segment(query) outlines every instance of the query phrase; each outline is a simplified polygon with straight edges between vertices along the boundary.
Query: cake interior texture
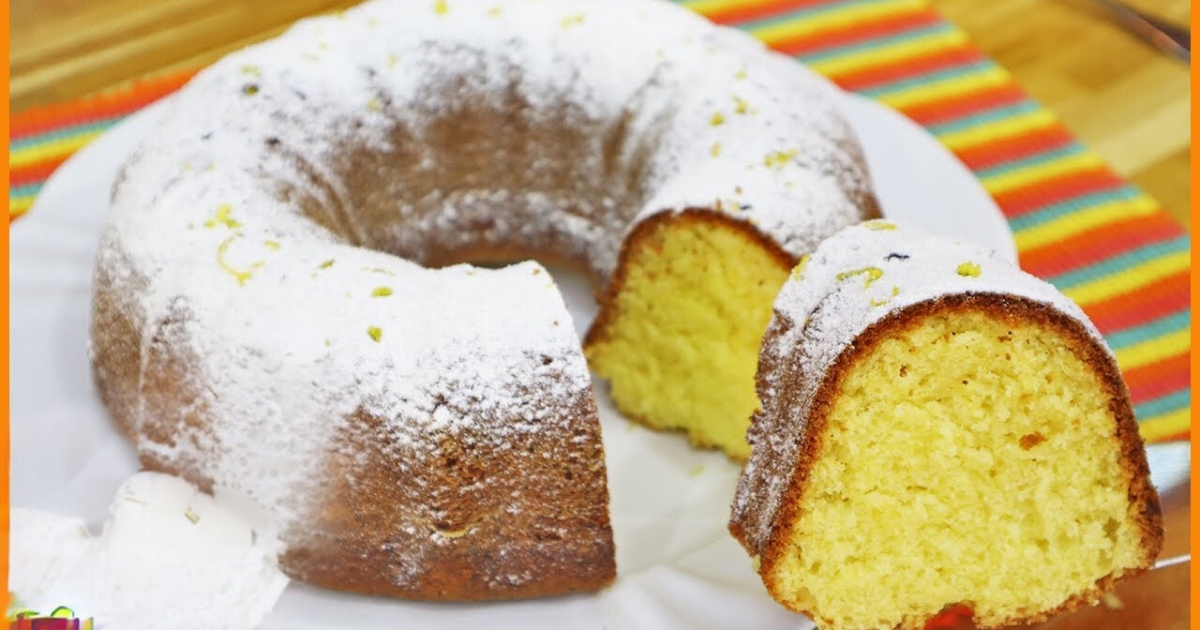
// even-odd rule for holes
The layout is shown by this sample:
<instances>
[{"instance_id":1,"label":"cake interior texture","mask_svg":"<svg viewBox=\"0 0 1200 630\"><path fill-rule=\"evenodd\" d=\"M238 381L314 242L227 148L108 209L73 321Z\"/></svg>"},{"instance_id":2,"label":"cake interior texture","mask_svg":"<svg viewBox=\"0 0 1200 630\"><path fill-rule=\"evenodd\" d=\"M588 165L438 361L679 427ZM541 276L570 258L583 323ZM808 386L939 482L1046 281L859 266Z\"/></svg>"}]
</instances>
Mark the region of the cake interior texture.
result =
<instances>
[{"instance_id":1,"label":"cake interior texture","mask_svg":"<svg viewBox=\"0 0 1200 630\"><path fill-rule=\"evenodd\" d=\"M823 437L803 483L800 513L787 532L782 554L764 576L768 585L794 609L820 611L822 622L836 628L920 628L947 605L962 603L972 607L979 628L994 627L1016 618L1039 618L1073 600L1095 600L1099 583L1145 562L1142 535L1129 495L1131 473L1124 468L1109 393L1094 370L1074 349L1071 338L1051 326L969 309L963 313L927 315L880 336L844 374L824 421Z\"/></svg>"},{"instance_id":2,"label":"cake interior texture","mask_svg":"<svg viewBox=\"0 0 1200 630\"><path fill-rule=\"evenodd\" d=\"M610 286L611 318L596 322L584 346L591 368L597 375L611 380L611 396L623 414L655 428L685 431L695 445L720 448L737 460L745 460L751 450L744 436L752 413L759 404L753 382L759 348L770 317L772 300L786 279L792 261L745 226L716 216L688 212L654 217L631 235L623 272Z\"/></svg>"}]
</instances>

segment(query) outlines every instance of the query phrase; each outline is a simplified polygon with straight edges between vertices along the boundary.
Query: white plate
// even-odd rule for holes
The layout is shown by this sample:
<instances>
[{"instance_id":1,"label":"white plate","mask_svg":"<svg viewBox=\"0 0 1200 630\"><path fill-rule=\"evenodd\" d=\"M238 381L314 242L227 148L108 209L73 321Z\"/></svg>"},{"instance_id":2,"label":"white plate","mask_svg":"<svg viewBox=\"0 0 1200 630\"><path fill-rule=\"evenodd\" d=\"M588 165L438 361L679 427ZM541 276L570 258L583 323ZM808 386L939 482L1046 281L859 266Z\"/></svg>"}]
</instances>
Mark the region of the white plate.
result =
<instances>
[{"instance_id":1,"label":"white plate","mask_svg":"<svg viewBox=\"0 0 1200 630\"><path fill-rule=\"evenodd\" d=\"M738 468L718 453L694 451L678 436L658 434L633 426L614 412L603 393L599 395L608 465L619 578L613 586L597 594L521 602L478 605L429 604L355 596L292 583L263 627L268 629L477 627L668 628L810 628L811 623L782 609L768 598L746 555L725 530ZM112 428L92 386L85 346L93 257L116 170L162 109L156 104L128 118L65 163L47 182L30 213L11 227L12 504L80 516L99 526L119 485L137 470L134 451ZM1004 218L971 174L924 130L894 112L859 97L847 97L845 111L864 142L885 214L953 237L977 241L1016 259L1011 236ZM578 276L557 273L578 326L584 329L595 314L589 290Z\"/></svg>"}]
</instances>

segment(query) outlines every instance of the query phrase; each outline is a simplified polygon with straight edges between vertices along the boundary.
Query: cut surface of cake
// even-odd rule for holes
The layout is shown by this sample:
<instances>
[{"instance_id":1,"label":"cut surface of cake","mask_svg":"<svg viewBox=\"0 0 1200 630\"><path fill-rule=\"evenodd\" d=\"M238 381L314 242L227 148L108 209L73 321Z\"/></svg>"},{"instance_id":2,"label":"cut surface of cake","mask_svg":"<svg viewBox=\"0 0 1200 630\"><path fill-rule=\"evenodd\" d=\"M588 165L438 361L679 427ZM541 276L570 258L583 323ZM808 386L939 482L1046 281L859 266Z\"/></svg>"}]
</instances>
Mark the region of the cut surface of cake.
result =
<instances>
[{"instance_id":1,"label":"cut surface of cake","mask_svg":"<svg viewBox=\"0 0 1200 630\"><path fill-rule=\"evenodd\" d=\"M786 607L812 616L823 629L919 629L949 606L966 605L981 629L1033 621L1098 600L1119 579L1150 568L1161 546L1161 517L1128 396L1111 352L1081 310L1051 287L984 250L875 221L841 231L800 264L776 300L756 378L763 405L749 430L753 451L739 481L730 530L753 557L770 594Z\"/></svg>"},{"instance_id":2,"label":"cut surface of cake","mask_svg":"<svg viewBox=\"0 0 1200 630\"><path fill-rule=\"evenodd\" d=\"M685 430L696 445L720 448L736 459L744 460L750 453L745 436L749 415L759 404L753 388L754 368L773 299L786 278L793 259L741 225L697 214L656 216L631 235L631 245L618 277L611 287L609 307L592 328L585 345L592 370L611 381L611 394L625 415L655 428Z\"/></svg>"}]
</instances>

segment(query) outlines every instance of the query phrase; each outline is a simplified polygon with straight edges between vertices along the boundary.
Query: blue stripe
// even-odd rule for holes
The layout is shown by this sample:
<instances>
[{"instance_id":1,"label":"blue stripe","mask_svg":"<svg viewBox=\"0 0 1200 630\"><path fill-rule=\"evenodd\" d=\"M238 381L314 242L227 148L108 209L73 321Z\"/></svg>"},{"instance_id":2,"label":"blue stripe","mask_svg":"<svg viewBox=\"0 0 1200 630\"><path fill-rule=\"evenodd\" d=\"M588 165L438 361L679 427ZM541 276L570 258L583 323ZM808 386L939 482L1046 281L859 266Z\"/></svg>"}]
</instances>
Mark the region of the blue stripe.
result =
<instances>
[{"instance_id":1,"label":"blue stripe","mask_svg":"<svg viewBox=\"0 0 1200 630\"><path fill-rule=\"evenodd\" d=\"M797 58L805 62L810 63L853 54L859 52L892 44L915 40L932 35L953 32L957 29L949 24L943 22L933 25L920 27L899 33L851 44L846 44L829 48L804 55L798 55Z\"/></svg>"},{"instance_id":2,"label":"blue stripe","mask_svg":"<svg viewBox=\"0 0 1200 630\"><path fill-rule=\"evenodd\" d=\"M1065 157L1082 154L1086 150L1079 142L1073 142L1063 147L1040 153L1016 160L1005 162L986 168L975 171L976 175L981 179L999 175L1029 166L1044 164Z\"/></svg>"},{"instance_id":3,"label":"blue stripe","mask_svg":"<svg viewBox=\"0 0 1200 630\"><path fill-rule=\"evenodd\" d=\"M1190 249L1190 236L1185 234L1170 240L1145 246L1134 250L1096 263L1092 265L1047 279L1061 291L1097 278L1119 272L1146 261Z\"/></svg>"},{"instance_id":4,"label":"blue stripe","mask_svg":"<svg viewBox=\"0 0 1200 630\"><path fill-rule=\"evenodd\" d=\"M43 182L39 182L35 183L10 188L10 199L12 198L35 194L39 191L43 184Z\"/></svg>"},{"instance_id":5,"label":"blue stripe","mask_svg":"<svg viewBox=\"0 0 1200 630\"><path fill-rule=\"evenodd\" d=\"M1069 214L1110 202L1136 199L1142 194L1138 189L1128 183L1115 188L1073 198L1049 205L1033 212L1009 219L1011 229L1015 232L1031 228Z\"/></svg>"},{"instance_id":6,"label":"blue stripe","mask_svg":"<svg viewBox=\"0 0 1200 630\"><path fill-rule=\"evenodd\" d=\"M960 131L1007 119L1022 114L1041 109L1040 105L1031 100L1025 100L1020 102L993 108L983 111L976 111L970 114L948 121L927 126L928 131L936 136Z\"/></svg>"},{"instance_id":7,"label":"blue stripe","mask_svg":"<svg viewBox=\"0 0 1200 630\"><path fill-rule=\"evenodd\" d=\"M1190 406L1190 390L1185 388L1177 392L1134 406L1135 416L1140 420L1167 414Z\"/></svg>"},{"instance_id":8,"label":"blue stripe","mask_svg":"<svg viewBox=\"0 0 1200 630\"><path fill-rule=\"evenodd\" d=\"M914 77L900 79L858 91L864 95L877 98L906 89L940 81L958 78L975 73L981 73L995 67L995 62L990 60L979 60L932 72L925 72Z\"/></svg>"},{"instance_id":9,"label":"blue stripe","mask_svg":"<svg viewBox=\"0 0 1200 630\"><path fill-rule=\"evenodd\" d=\"M48 133L39 133L15 140L10 141L10 153L33 146L44 144L57 140L68 139L93 132L104 131L126 116L127 114L102 120L70 126L55 130Z\"/></svg>"},{"instance_id":10,"label":"blue stripe","mask_svg":"<svg viewBox=\"0 0 1200 630\"><path fill-rule=\"evenodd\" d=\"M1190 328L1190 310L1186 309L1177 313L1151 321L1151 322L1106 335L1105 339L1112 348L1116 350L1158 337L1185 329Z\"/></svg>"}]
</instances>

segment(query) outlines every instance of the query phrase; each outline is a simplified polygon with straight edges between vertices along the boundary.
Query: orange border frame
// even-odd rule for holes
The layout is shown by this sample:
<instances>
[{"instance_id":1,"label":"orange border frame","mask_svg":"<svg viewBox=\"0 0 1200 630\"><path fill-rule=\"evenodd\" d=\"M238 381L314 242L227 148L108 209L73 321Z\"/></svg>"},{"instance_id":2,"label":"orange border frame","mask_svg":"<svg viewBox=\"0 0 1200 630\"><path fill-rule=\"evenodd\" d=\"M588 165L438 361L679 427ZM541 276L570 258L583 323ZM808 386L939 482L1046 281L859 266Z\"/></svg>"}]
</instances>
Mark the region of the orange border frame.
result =
<instances>
[{"instance_id":1,"label":"orange border frame","mask_svg":"<svg viewBox=\"0 0 1200 630\"><path fill-rule=\"evenodd\" d=\"M1190 563L1190 628L1200 628L1200 585L1197 581L1196 564L1194 560ZM1200 177L1200 167L1197 163L1195 150L1189 147L1191 193L1189 213L1192 227L1189 231L1190 237L1199 216L1195 186ZM1200 391L1200 362L1195 351L1200 336L1193 322L1191 327L1190 384L1192 392ZM1199 304L1200 284L1196 270L1194 248L1195 239L1192 238L1190 273L1191 312L1194 318ZM1200 92L1195 83L1199 74L1193 66L1189 66L1191 81L1190 85L1191 97L1190 122L1192 129L1196 129L1200 119L1196 105L1196 98ZM1197 546L1198 532L1189 520L1189 551L1194 552ZM1196 506L1200 497L1200 492L1193 478L1190 487L1190 499L1191 509ZM1190 4L1191 16L1191 27L1193 31L1200 22L1195 11L1200 1L1192 0ZM1193 462L1197 451L1194 432L1191 447ZM1193 399L1191 410L1192 425L1196 416L1195 402Z\"/></svg>"},{"instance_id":2,"label":"orange border frame","mask_svg":"<svg viewBox=\"0 0 1200 630\"><path fill-rule=\"evenodd\" d=\"M4 577L5 587L0 593L0 602L6 614L9 603L8 581L10 553L9 544L10 520L10 387L9 334L0 343L0 372L3 376L3 382L0 386L0 402L3 406L3 413L0 417L0 542L0 570ZM10 123L10 6L9 0L0 0L4 10L0 14L0 41L4 63L0 69L0 82L3 86L3 114L0 118L4 137L9 139ZM0 285L3 290L4 307L0 320L5 332L10 332L9 233L8 229L0 239L0 253L3 257ZM1200 586L1195 563L1191 562L1191 627L1200 629ZM1196 197L1195 185L1200 179L1200 169L1193 149L1190 162L1190 177L1193 188L1189 212L1194 227L1200 215ZM1200 115L1195 104L1200 91L1195 83L1200 73L1191 67L1191 91L1192 105L1190 119L1193 130L1200 125ZM1200 283L1193 264L1190 279L1192 313L1196 313L1200 304ZM1190 358L1191 391L1200 391L1200 360L1194 351ZM1194 482L1191 486L1190 503L1194 506L1200 503L1200 490ZM1189 524L1191 549L1196 549L1200 532ZM1191 0L1192 30L1200 23L1195 10L1200 0ZM1195 348L1200 337L1194 324L1191 329L1192 348ZM7 147L2 158L5 169L9 173L10 155ZM6 199L9 193L9 180L6 176L3 181L3 191ZM1191 447L1194 460L1198 449L1193 439ZM1195 406L1191 410L1195 418Z\"/></svg>"},{"instance_id":3,"label":"orange border frame","mask_svg":"<svg viewBox=\"0 0 1200 630\"><path fill-rule=\"evenodd\" d=\"M4 537L0 547L3 551L0 555L0 569L4 576L5 587L0 596L0 601L6 614L9 603L8 581L10 552L9 548L10 514L10 379L9 338L10 325L9 248L9 231L5 230L0 242L0 251L3 255L2 271L0 282L3 290L4 302L3 314L0 318L5 334L4 340L0 345L4 349L0 354L0 371L3 375L3 382L0 386L0 403L4 405L0 426L0 483L0 536ZM0 18L0 29L4 61L0 76L5 98L3 100L3 135L8 140L10 128L10 1L3 0L3 12ZM9 148L2 153L6 174L10 164ZM9 181L6 175L3 185L5 199L9 198Z\"/></svg>"}]
</instances>

